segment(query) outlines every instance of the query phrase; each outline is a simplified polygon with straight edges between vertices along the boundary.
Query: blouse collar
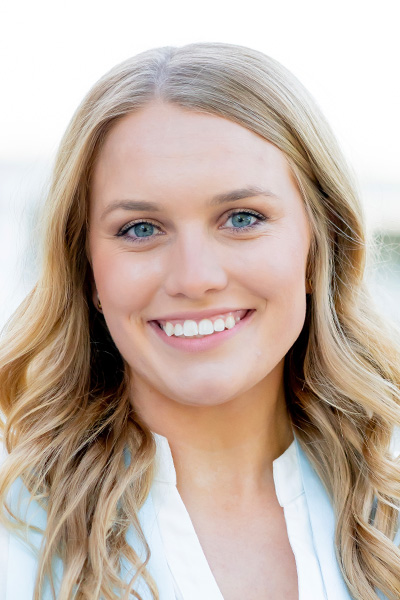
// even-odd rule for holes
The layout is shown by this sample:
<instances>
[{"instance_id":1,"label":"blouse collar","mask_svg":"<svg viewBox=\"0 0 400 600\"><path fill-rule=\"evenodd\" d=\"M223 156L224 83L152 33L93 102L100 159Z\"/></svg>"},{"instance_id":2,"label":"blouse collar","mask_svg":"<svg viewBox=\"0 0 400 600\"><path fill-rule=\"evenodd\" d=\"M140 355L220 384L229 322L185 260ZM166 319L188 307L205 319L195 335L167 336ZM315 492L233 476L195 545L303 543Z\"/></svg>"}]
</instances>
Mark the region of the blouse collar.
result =
<instances>
[{"instance_id":1,"label":"blouse collar","mask_svg":"<svg viewBox=\"0 0 400 600\"><path fill-rule=\"evenodd\" d=\"M304 492L303 485L296 448L296 439L289 446L277 459L273 460L273 475L276 492L279 504L284 507L294 500ZM176 472L169 444L167 438L158 434L153 433L156 444L156 468L154 480L157 482L176 486Z\"/></svg>"}]
</instances>

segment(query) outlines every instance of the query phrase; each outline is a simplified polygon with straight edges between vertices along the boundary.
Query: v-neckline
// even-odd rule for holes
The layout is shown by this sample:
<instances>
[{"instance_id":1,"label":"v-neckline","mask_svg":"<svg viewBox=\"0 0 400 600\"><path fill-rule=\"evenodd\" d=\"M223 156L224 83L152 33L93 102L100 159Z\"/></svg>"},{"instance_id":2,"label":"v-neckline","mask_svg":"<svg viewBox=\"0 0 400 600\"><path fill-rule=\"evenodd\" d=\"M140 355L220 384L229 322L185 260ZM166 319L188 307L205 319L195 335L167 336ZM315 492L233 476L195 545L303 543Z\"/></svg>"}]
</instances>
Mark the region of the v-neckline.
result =
<instances>
[{"instance_id":1,"label":"v-neckline","mask_svg":"<svg viewBox=\"0 0 400 600\"><path fill-rule=\"evenodd\" d=\"M178 593L177 600L205 600L224 600L223 596L204 552L188 511L177 488L176 473L168 440L159 434L154 434L157 446L157 458L156 473L151 493L161 531L161 535L169 567ZM273 461L273 467L275 486L284 480L289 470L293 470L294 461L297 461L295 438L286 451ZM289 487L283 490L281 485L278 495L278 500L282 507L302 492L302 485L300 473L295 469L295 477L291 479ZM177 538L183 543L176 543Z\"/></svg>"}]
</instances>

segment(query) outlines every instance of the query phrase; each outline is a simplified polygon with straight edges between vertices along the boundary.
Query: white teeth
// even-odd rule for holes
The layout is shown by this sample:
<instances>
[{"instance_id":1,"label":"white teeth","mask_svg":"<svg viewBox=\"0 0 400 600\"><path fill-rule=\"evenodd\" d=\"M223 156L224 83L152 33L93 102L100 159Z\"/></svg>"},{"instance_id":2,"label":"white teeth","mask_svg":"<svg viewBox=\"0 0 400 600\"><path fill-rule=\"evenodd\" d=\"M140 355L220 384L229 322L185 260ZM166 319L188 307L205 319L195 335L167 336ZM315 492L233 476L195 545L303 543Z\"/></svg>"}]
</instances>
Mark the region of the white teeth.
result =
<instances>
[{"instance_id":1,"label":"white teeth","mask_svg":"<svg viewBox=\"0 0 400 600\"><path fill-rule=\"evenodd\" d=\"M224 319L220 317L213 322L211 319L203 319L198 323L193 320L186 320L182 323L173 324L173 323L167 321L162 327L167 336L179 336L192 337L210 335L216 332L221 332L227 329L232 329L240 320L240 316L230 314Z\"/></svg>"},{"instance_id":2,"label":"white teeth","mask_svg":"<svg viewBox=\"0 0 400 600\"><path fill-rule=\"evenodd\" d=\"M235 326L236 322L234 317L231 315L229 315L225 320L225 326L227 329L231 329Z\"/></svg>"},{"instance_id":3,"label":"white teeth","mask_svg":"<svg viewBox=\"0 0 400 600\"><path fill-rule=\"evenodd\" d=\"M182 336L184 332L183 327L182 325L178 323L178 324L175 325L174 331L174 335L177 336Z\"/></svg>"},{"instance_id":4,"label":"white teeth","mask_svg":"<svg viewBox=\"0 0 400 600\"><path fill-rule=\"evenodd\" d=\"M191 320L185 320L183 326L183 334L187 337L192 337L198 335L199 332L197 323L195 321Z\"/></svg>"},{"instance_id":5,"label":"white teeth","mask_svg":"<svg viewBox=\"0 0 400 600\"><path fill-rule=\"evenodd\" d=\"M165 333L169 336L172 336L174 332L174 328L175 329L172 323L168 322L167 322L164 328Z\"/></svg>"},{"instance_id":6,"label":"white teeth","mask_svg":"<svg viewBox=\"0 0 400 600\"><path fill-rule=\"evenodd\" d=\"M213 333L214 333L214 329L212 321L208 319L204 319L200 321L199 326L199 334L202 335L209 335Z\"/></svg>"},{"instance_id":7,"label":"white teeth","mask_svg":"<svg viewBox=\"0 0 400 600\"><path fill-rule=\"evenodd\" d=\"M218 318L214 323L214 331L219 332L223 331L225 328L225 322L222 318Z\"/></svg>"}]
</instances>

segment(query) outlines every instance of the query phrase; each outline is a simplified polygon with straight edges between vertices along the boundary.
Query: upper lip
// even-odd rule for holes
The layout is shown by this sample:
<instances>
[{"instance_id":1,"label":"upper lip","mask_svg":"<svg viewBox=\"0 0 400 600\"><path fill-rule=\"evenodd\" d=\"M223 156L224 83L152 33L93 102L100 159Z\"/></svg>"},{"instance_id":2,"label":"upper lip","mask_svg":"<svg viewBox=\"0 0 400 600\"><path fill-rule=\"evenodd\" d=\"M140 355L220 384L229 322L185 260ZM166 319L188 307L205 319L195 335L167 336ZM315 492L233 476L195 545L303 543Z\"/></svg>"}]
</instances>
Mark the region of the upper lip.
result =
<instances>
[{"instance_id":1,"label":"upper lip","mask_svg":"<svg viewBox=\"0 0 400 600\"><path fill-rule=\"evenodd\" d=\"M250 309L241 307L231 308L222 307L220 308L213 308L196 312L192 311L175 313L161 316L156 319L149 319L152 320L162 321L175 320L198 320L237 311L240 310L252 310Z\"/></svg>"}]
</instances>

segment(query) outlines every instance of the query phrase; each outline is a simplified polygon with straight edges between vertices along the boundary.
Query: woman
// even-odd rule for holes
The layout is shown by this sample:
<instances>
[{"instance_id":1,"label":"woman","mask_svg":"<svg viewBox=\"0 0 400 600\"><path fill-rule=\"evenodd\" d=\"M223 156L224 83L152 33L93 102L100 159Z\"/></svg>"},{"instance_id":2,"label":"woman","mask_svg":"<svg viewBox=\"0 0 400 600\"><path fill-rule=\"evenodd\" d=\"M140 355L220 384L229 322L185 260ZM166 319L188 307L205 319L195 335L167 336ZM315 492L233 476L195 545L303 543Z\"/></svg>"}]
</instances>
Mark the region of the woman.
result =
<instances>
[{"instance_id":1,"label":"woman","mask_svg":"<svg viewBox=\"0 0 400 600\"><path fill-rule=\"evenodd\" d=\"M398 350L372 306L363 284L365 245L360 206L345 163L327 124L301 84L274 60L247 48L224 44L194 44L180 48L164 48L148 51L116 67L96 84L77 111L61 143L47 205L41 274L37 284L10 322L3 344L0 383L6 453L0 479L1 500L8 525L8 559L4 559L8 600L33 598L84 599L140 598L224 600L282 598L289 600L398 598L400 594L398 519L400 492L396 459L389 447L395 426L400 424Z\"/></svg>"}]
</instances>

